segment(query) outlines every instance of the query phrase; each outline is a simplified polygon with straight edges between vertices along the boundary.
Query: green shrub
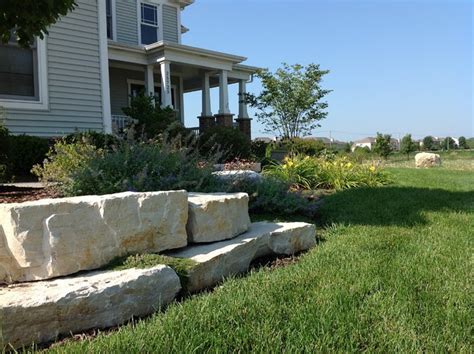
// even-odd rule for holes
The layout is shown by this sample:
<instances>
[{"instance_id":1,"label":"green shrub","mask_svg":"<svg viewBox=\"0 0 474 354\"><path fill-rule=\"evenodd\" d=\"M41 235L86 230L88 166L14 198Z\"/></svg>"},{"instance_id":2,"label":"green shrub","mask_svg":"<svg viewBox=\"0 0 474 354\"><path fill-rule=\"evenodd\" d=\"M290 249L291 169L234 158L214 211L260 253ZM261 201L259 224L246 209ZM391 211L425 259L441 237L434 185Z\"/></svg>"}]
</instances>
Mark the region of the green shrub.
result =
<instances>
[{"instance_id":1,"label":"green shrub","mask_svg":"<svg viewBox=\"0 0 474 354\"><path fill-rule=\"evenodd\" d=\"M267 166L264 170L265 175L273 177L290 184L293 188L300 189L318 189L318 188L339 190L364 186L371 187L381 186L390 182L388 177L384 171L374 165L368 165L362 164L352 161L346 157L326 158L313 158L306 156L297 155L293 157L285 159L284 163Z\"/></svg>"},{"instance_id":2,"label":"green shrub","mask_svg":"<svg viewBox=\"0 0 474 354\"><path fill-rule=\"evenodd\" d=\"M31 170L35 164L42 163L48 153L50 144L48 139L39 137L23 135L16 136L10 135L9 138L8 169L11 176L26 176L31 174Z\"/></svg>"},{"instance_id":3,"label":"green shrub","mask_svg":"<svg viewBox=\"0 0 474 354\"><path fill-rule=\"evenodd\" d=\"M319 156L325 149L326 151L326 146L321 140L311 139L294 138L285 143L288 147L289 151L295 154L301 154L311 156Z\"/></svg>"},{"instance_id":4,"label":"green shrub","mask_svg":"<svg viewBox=\"0 0 474 354\"><path fill-rule=\"evenodd\" d=\"M354 150L351 155L351 158L355 160L356 162L361 163L370 158L372 155L371 151L367 146L363 147L357 146Z\"/></svg>"},{"instance_id":5,"label":"green shrub","mask_svg":"<svg viewBox=\"0 0 474 354\"><path fill-rule=\"evenodd\" d=\"M16 176L25 176L30 175L32 167L36 164L41 163L44 159L49 149L49 142L47 139L33 136L19 135L20 136L11 135L6 127L0 126L0 160L2 180L10 180Z\"/></svg>"},{"instance_id":6,"label":"green shrub","mask_svg":"<svg viewBox=\"0 0 474 354\"><path fill-rule=\"evenodd\" d=\"M219 162L228 162L237 159L249 159L251 156L251 140L244 134L236 129L228 127L214 127L207 130L207 131L200 135L199 140L199 149L202 155L206 156L217 150L221 151L221 157Z\"/></svg>"},{"instance_id":7,"label":"green shrub","mask_svg":"<svg viewBox=\"0 0 474 354\"><path fill-rule=\"evenodd\" d=\"M64 138L64 142L68 144L85 143L94 146L98 149L109 150L115 146L120 143L120 139L114 135L110 134L105 134L100 132L90 131L85 132L78 132L68 135Z\"/></svg>"},{"instance_id":8,"label":"green shrub","mask_svg":"<svg viewBox=\"0 0 474 354\"><path fill-rule=\"evenodd\" d=\"M137 96L131 98L129 107L123 108L122 110L125 114L138 122L134 128L138 136L147 139L152 139L163 133L173 124L181 124L177 118L176 113L171 107L161 108L159 104L155 104L155 97L146 95L142 93Z\"/></svg>"},{"instance_id":9,"label":"green shrub","mask_svg":"<svg viewBox=\"0 0 474 354\"><path fill-rule=\"evenodd\" d=\"M3 165L6 170L7 159L9 148L9 132L7 128L0 124L0 165Z\"/></svg>"},{"instance_id":10,"label":"green shrub","mask_svg":"<svg viewBox=\"0 0 474 354\"><path fill-rule=\"evenodd\" d=\"M251 153L253 157L259 161L264 160L267 156L267 147L271 144L264 141L252 141L251 144Z\"/></svg>"},{"instance_id":11,"label":"green shrub","mask_svg":"<svg viewBox=\"0 0 474 354\"><path fill-rule=\"evenodd\" d=\"M314 203L312 203L298 192L289 190L289 184L275 178L267 177L260 180L253 180L245 179L224 183L219 185L219 191L230 192L243 192L249 194L249 211L255 214L274 214L281 215L298 214L310 216L314 216Z\"/></svg>"},{"instance_id":12,"label":"green shrub","mask_svg":"<svg viewBox=\"0 0 474 354\"><path fill-rule=\"evenodd\" d=\"M203 163L197 149L164 142L152 142L131 144L123 141L111 150L102 150L84 142L70 144L60 141L55 145L43 167L37 166L34 171L42 180L50 182L59 182L56 186L60 193L66 196L116 193L126 191L152 191L185 189L191 191L202 191L215 183L215 179L212 175L212 167L218 156L209 157L209 161Z\"/></svg>"},{"instance_id":13,"label":"green shrub","mask_svg":"<svg viewBox=\"0 0 474 354\"><path fill-rule=\"evenodd\" d=\"M83 141L78 141L74 143L68 143L63 139L56 142L54 146L48 151L46 159L42 165L38 164L33 167L32 171L42 182L49 183L54 183L53 187L61 193L65 195L70 195L75 194L70 190L74 183L74 175L80 170L85 168L90 161L104 155L103 149L98 149L94 146Z\"/></svg>"}]
</instances>

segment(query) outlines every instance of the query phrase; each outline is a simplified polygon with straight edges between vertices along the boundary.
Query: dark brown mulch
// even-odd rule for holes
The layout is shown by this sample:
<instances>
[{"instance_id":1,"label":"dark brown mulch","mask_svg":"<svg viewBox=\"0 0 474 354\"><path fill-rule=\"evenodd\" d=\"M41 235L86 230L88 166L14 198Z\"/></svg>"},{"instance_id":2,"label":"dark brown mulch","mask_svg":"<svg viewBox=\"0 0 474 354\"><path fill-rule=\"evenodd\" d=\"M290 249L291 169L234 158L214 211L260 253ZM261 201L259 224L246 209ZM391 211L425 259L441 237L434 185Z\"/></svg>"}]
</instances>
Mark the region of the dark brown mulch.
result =
<instances>
[{"instance_id":1,"label":"dark brown mulch","mask_svg":"<svg viewBox=\"0 0 474 354\"><path fill-rule=\"evenodd\" d=\"M10 186L0 186L0 203L17 203L29 201L32 201L49 198L56 198L61 197L56 193L48 189L42 188L30 188Z\"/></svg>"}]
</instances>

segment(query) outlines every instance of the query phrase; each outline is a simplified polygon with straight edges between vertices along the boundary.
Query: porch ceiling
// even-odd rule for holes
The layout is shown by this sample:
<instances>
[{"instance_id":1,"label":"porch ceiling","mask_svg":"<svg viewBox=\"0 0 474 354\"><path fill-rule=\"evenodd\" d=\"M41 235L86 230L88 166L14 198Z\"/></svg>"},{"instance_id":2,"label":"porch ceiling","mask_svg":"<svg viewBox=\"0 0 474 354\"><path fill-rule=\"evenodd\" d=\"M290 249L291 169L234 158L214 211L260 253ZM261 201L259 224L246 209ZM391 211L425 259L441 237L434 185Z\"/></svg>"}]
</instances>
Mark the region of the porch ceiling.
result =
<instances>
[{"instance_id":1,"label":"porch ceiling","mask_svg":"<svg viewBox=\"0 0 474 354\"><path fill-rule=\"evenodd\" d=\"M211 72L210 83L211 87L219 87L218 73L222 70L228 71L229 75L229 84L237 83L240 80L248 80L250 76L258 70L258 68L240 64L247 59L245 57L199 48L161 41L148 46L143 47L120 44L115 42L109 41L109 58L112 63L122 63L126 65L133 65L137 67L137 70L143 70L145 65L157 64L155 70L159 73L159 62L168 61L171 63L171 76L178 76L183 78L184 88L184 92L190 92L202 89L202 77L204 72Z\"/></svg>"}]
</instances>

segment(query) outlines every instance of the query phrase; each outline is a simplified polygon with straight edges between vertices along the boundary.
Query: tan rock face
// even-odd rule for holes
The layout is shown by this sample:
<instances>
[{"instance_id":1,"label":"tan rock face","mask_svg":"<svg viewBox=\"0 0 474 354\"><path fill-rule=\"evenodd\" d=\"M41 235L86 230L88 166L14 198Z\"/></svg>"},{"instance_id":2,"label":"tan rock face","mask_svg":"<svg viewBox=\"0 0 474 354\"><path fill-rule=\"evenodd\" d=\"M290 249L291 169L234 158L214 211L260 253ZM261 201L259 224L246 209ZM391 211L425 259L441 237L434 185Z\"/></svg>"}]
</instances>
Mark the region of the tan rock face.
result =
<instances>
[{"instance_id":1,"label":"tan rock face","mask_svg":"<svg viewBox=\"0 0 474 354\"><path fill-rule=\"evenodd\" d=\"M92 272L82 276L22 284L0 288L0 335L1 349L10 344L15 348L29 345L33 343L40 343L56 339L58 335L78 332L93 328L105 328L121 324L135 316L144 316L152 313L173 301L181 287L177 274L169 267L163 265L148 269L134 269L112 272Z\"/></svg>"},{"instance_id":2,"label":"tan rock face","mask_svg":"<svg viewBox=\"0 0 474 354\"><path fill-rule=\"evenodd\" d=\"M205 245L191 245L184 249L169 254L170 256L180 258L188 258L198 263L190 272L187 282L183 286L187 292L196 292L208 288L217 284L227 277L248 271L251 261L261 257L274 254L281 254L290 255L316 246L315 231L315 225L303 223L274 223L260 222L252 224L249 231L233 239Z\"/></svg>"},{"instance_id":3,"label":"tan rock face","mask_svg":"<svg viewBox=\"0 0 474 354\"><path fill-rule=\"evenodd\" d=\"M415 161L417 169L418 168L422 168L440 166L441 164L441 159L439 154L429 153L417 153L415 157Z\"/></svg>"},{"instance_id":4,"label":"tan rock face","mask_svg":"<svg viewBox=\"0 0 474 354\"><path fill-rule=\"evenodd\" d=\"M84 270L96 269L108 263L116 257L139 252L154 252L183 247L187 244L186 224L188 211L187 202L187 193L183 191L135 193L130 192L104 196L92 196L45 200L15 204L0 204L0 283L7 283L45 279L72 274Z\"/></svg>"},{"instance_id":5,"label":"tan rock face","mask_svg":"<svg viewBox=\"0 0 474 354\"><path fill-rule=\"evenodd\" d=\"M247 231L250 226L250 220L248 212L248 195L244 193L234 193L230 194L220 193L210 194L190 193L188 198L189 204L189 216L187 225L188 241L194 243L206 243L224 240L232 238Z\"/></svg>"}]
</instances>

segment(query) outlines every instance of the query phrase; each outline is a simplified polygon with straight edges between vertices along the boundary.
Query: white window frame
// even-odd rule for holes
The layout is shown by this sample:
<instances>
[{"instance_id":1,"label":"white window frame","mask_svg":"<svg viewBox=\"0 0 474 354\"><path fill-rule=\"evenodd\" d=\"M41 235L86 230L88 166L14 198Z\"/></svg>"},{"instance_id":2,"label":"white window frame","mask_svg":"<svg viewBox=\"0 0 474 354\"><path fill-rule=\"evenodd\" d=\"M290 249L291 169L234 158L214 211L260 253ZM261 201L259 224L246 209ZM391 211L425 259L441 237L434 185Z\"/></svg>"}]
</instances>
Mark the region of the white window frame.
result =
<instances>
[{"instance_id":1,"label":"white window frame","mask_svg":"<svg viewBox=\"0 0 474 354\"><path fill-rule=\"evenodd\" d=\"M37 37L37 70L38 100L13 99L7 98L0 98L0 106L7 109L28 110L49 110L48 78L47 62L46 37L42 40Z\"/></svg>"},{"instance_id":2,"label":"white window frame","mask_svg":"<svg viewBox=\"0 0 474 354\"><path fill-rule=\"evenodd\" d=\"M155 0L137 0L137 23L138 37L138 41L140 46L145 46L149 44L142 44L141 27L142 23L141 10L141 6L142 4L155 6L157 9L157 43L163 39L163 25L162 6L162 2Z\"/></svg>"},{"instance_id":3,"label":"white window frame","mask_svg":"<svg viewBox=\"0 0 474 354\"><path fill-rule=\"evenodd\" d=\"M145 81L133 79L127 79L128 95L128 99L130 104L131 96L131 86L135 84L136 85L143 85L146 90L146 85ZM174 93L173 98L175 103L177 103L177 95L178 91L177 89L177 85L172 84L171 87L174 91ZM155 88L158 87L161 89L161 82L155 82L154 85ZM176 109L176 107L173 108Z\"/></svg>"},{"instance_id":4,"label":"white window frame","mask_svg":"<svg viewBox=\"0 0 474 354\"><path fill-rule=\"evenodd\" d=\"M111 2L112 21L112 38L108 38L108 40L117 41L117 29L116 10L116 0L110 0Z\"/></svg>"}]
</instances>

